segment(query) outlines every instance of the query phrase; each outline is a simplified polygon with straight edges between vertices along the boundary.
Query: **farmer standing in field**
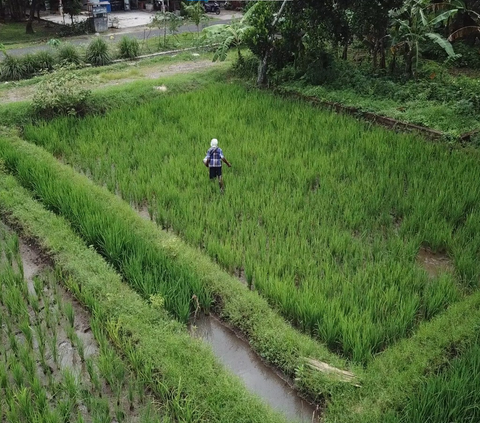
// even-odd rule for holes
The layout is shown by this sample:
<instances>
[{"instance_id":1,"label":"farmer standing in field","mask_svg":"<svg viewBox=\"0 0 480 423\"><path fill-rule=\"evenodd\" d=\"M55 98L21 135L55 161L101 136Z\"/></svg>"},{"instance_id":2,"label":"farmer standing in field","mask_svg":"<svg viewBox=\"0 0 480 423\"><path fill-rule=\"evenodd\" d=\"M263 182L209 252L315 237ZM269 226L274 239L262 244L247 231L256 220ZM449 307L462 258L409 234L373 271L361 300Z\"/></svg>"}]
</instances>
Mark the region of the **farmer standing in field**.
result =
<instances>
[{"instance_id":1,"label":"farmer standing in field","mask_svg":"<svg viewBox=\"0 0 480 423\"><path fill-rule=\"evenodd\" d=\"M231 165L224 156L222 149L218 147L218 139L211 139L211 147L209 148L203 161L205 166L209 168L210 179L218 178L221 193L225 192L224 191L224 185L222 177L222 160L229 168Z\"/></svg>"}]
</instances>

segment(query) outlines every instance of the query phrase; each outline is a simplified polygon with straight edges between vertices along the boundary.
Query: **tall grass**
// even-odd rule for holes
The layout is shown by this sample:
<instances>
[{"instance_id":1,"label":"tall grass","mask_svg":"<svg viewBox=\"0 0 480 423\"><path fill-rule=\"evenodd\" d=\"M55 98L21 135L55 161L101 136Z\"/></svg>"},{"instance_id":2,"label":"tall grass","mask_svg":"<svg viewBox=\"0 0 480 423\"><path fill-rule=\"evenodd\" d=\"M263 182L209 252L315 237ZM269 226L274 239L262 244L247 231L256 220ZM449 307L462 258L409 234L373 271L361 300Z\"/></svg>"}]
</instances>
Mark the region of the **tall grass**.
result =
<instances>
[{"instance_id":1,"label":"tall grass","mask_svg":"<svg viewBox=\"0 0 480 423\"><path fill-rule=\"evenodd\" d=\"M160 227L172 229L192 244L202 248L232 274L244 269L246 278L291 322L358 362L368 362L373 355L413 331L421 320L430 319L461 297L464 291L478 288L480 268L477 258L480 251L480 190L476 176L480 171L477 158L441 145L428 144L412 136L400 136L381 129L371 129L348 118L262 93L251 93L238 86L215 84L199 91L172 96L167 95L131 110L124 106L106 116L81 119L66 118L24 129L26 137L78 167L131 203L139 205L147 203ZM79 231L130 279L141 292L150 293L148 286L163 275L135 254L124 255L136 242L121 231L121 224L108 223L89 209L78 208L67 189L57 189L45 173L35 188L53 209L72 216ZM201 162L211 137L217 137L233 167L225 170L226 194L219 197L216 185L210 183ZM445 254L453 261L454 273L447 272L433 280L416 262L416 254L422 246ZM167 306L186 316L187 293L168 292L179 284L160 290L168 299ZM28 185L35 169L21 175ZM97 233L110 224L109 234L101 237ZM215 111L213 119L205 120L205 110ZM151 276L143 276L148 268Z\"/></svg>"},{"instance_id":2,"label":"tall grass","mask_svg":"<svg viewBox=\"0 0 480 423\"><path fill-rule=\"evenodd\" d=\"M478 332L476 341L457 356L452 358L435 374L424 377L413 394L408 399L403 409L399 412L385 417L385 422L392 423L420 423L429 422L433 423L456 422L473 422L480 421L480 339Z\"/></svg>"}]
</instances>

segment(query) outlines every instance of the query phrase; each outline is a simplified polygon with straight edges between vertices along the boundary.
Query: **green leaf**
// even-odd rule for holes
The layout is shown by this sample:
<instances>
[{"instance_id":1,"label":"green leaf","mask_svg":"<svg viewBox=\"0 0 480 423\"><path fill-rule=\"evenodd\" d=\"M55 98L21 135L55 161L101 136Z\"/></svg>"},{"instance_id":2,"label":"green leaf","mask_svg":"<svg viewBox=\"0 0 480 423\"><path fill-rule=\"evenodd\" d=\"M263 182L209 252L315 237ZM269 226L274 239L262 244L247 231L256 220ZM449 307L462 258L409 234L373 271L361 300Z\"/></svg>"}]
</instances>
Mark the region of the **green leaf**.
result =
<instances>
[{"instance_id":1,"label":"green leaf","mask_svg":"<svg viewBox=\"0 0 480 423\"><path fill-rule=\"evenodd\" d=\"M433 19L430 24L433 25L443 22L447 20L458 12L458 9L451 9L453 10L449 10L442 13Z\"/></svg>"},{"instance_id":2,"label":"green leaf","mask_svg":"<svg viewBox=\"0 0 480 423\"><path fill-rule=\"evenodd\" d=\"M425 35L445 50L449 57L454 57L455 53L452 46L450 42L438 34L436 33L426 33Z\"/></svg>"}]
</instances>

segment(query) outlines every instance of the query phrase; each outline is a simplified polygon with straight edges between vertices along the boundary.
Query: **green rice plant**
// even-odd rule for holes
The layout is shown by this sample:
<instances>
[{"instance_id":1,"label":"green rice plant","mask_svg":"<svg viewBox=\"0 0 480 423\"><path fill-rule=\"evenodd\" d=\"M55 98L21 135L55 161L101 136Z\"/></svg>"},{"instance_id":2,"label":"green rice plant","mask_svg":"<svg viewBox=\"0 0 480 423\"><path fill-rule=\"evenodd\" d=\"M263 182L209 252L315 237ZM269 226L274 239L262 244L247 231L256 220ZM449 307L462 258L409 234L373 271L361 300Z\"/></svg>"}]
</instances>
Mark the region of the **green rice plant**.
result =
<instances>
[{"instance_id":1,"label":"green rice plant","mask_svg":"<svg viewBox=\"0 0 480 423\"><path fill-rule=\"evenodd\" d=\"M44 282L42 278L37 275L36 274L33 278L33 282L35 290L35 292L38 298L40 298L42 295L44 288Z\"/></svg>"},{"instance_id":2,"label":"green rice plant","mask_svg":"<svg viewBox=\"0 0 480 423\"><path fill-rule=\"evenodd\" d=\"M33 339L32 328L31 330L29 319L28 321L27 319L22 321L20 325L20 329L24 336L28 346L32 351L33 349Z\"/></svg>"},{"instance_id":3,"label":"green rice plant","mask_svg":"<svg viewBox=\"0 0 480 423\"><path fill-rule=\"evenodd\" d=\"M0 79L5 81L14 80L19 80L27 77L28 74L22 59L17 57L8 55L1 63L0 70Z\"/></svg>"},{"instance_id":4,"label":"green rice plant","mask_svg":"<svg viewBox=\"0 0 480 423\"><path fill-rule=\"evenodd\" d=\"M18 407L20 417L20 421L34 421L34 407L32 401L30 389L26 387L23 387L16 390L14 397Z\"/></svg>"},{"instance_id":5,"label":"green rice plant","mask_svg":"<svg viewBox=\"0 0 480 423\"><path fill-rule=\"evenodd\" d=\"M58 345L58 338L56 330L52 330L51 336L49 338L49 345L50 351L54 362L58 367L59 361L58 363L59 358Z\"/></svg>"},{"instance_id":6,"label":"green rice plant","mask_svg":"<svg viewBox=\"0 0 480 423\"><path fill-rule=\"evenodd\" d=\"M50 298L46 297L48 298L43 297L44 311L45 322L46 324L47 329L55 331L55 326L53 320L53 315L51 309L50 302Z\"/></svg>"},{"instance_id":7,"label":"green rice plant","mask_svg":"<svg viewBox=\"0 0 480 423\"><path fill-rule=\"evenodd\" d=\"M73 328L75 324L75 315L73 307L71 303L69 302L65 302L64 305L63 309L68 321L69 325Z\"/></svg>"},{"instance_id":8,"label":"green rice plant","mask_svg":"<svg viewBox=\"0 0 480 423\"><path fill-rule=\"evenodd\" d=\"M81 362L84 363L85 361L85 348L83 340L78 336L77 335L76 342L76 349L79 355Z\"/></svg>"},{"instance_id":9,"label":"green rice plant","mask_svg":"<svg viewBox=\"0 0 480 423\"><path fill-rule=\"evenodd\" d=\"M80 65L82 62L81 54L73 44L65 43L59 47L57 52L58 56L58 62L62 64L67 64Z\"/></svg>"},{"instance_id":10,"label":"green rice plant","mask_svg":"<svg viewBox=\"0 0 480 423\"><path fill-rule=\"evenodd\" d=\"M134 383L130 380L128 383L128 397L129 407L129 411L134 411L135 407L134 408L135 392ZM0 371L1 372L1 368Z\"/></svg>"},{"instance_id":11,"label":"green rice plant","mask_svg":"<svg viewBox=\"0 0 480 423\"><path fill-rule=\"evenodd\" d=\"M47 337L46 331L43 326L43 324L40 320L34 327L34 328L36 335L38 348L40 355L40 360L45 373L47 368L46 361L46 355L45 357L46 349L46 335Z\"/></svg>"},{"instance_id":12,"label":"green rice plant","mask_svg":"<svg viewBox=\"0 0 480 423\"><path fill-rule=\"evenodd\" d=\"M79 397L80 390L80 386L78 381L75 375L68 369L64 369L62 372L62 386L64 391L68 397L70 401L75 403Z\"/></svg>"},{"instance_id":13,"label":"green rice plant","mask_svg":"<svg viewBox=\"0 0 480 423\"><path fill-rule=\"evenodd\" d=\"M32 383L36 377L36 364L34 356L33 351L24 345L19 347L18 357L25 370L23 377L25 381L25 385Z\"/></svg>"},{"instance_id":14,"label":"green rice plant","mask_svg":"<svg viewBox=\"0 0 480 423\"><path fill-rule=\"evenodd\" d=\"M139 54L140 50L140 46L138 40L134 38L126 36L123 36L118 44L119 53L119 57L126 59L135 59Z\"/></svg>"},{"instance_id":15,"label":"green rice plant","mask_svg":"<svg viewBox=\"0 0 480 423\"><path fill-rule=\"evenodd\" d=\"M73 327L69 325L66 329L67 338L69 339L73 346L75 344L77 339L77 335L75 330L74 327Z\"/></svg>"},{"instance_id":16,"label":"green rice plant","mask_svg":"<svg viewBox=\"0 0 480 423\"><path fill-rule=\"evenodd\" d=\"M115 415L116 419L118 422L122 422L125 421L125 413L119 408L118 407L115 411Z\"/></svg>"},{"instance_id":17,"label":"green rice plant","mask_svg":"<svg viewBox=\"0 0 480 423\"><path fill-rule=\"evenodd\" d=\"M40 310L40 305L38 296L36 294L34 295L29 295L28 298L29 303L32 308L37 318Z\"/></svg>"},{"instance_id":18,"label":"green rice plant","mask_svg":"<svg viewBox=\"0 0 480 423\"><path fill-rule=\"evenodd\" d=\"M25 375L21 363L17 362L16 362L12 364L11 368L11 372L14 383L17 388L20 389L24 387L25 379Z\"/></svg>"},{"instance_id":19,"label":"green rice plant","mask_svg":"<svg viewBox=\"0 0 480 423\"><path fill-rule=\"evenodd\" d=\"M92 385L95 391L101 393L101 384L93 361L91 358L87 358L85 361L87 371L89 376L90 382Z\"/></svg>"},{"instance_id":20,"label":"green rice plant","mask_svg":"<svg viewBox=\"0 0 480 423\"><path fill-rule=\"evenodd\" d=\"M5 391L8 385L8 375L6 366L1 360L0 363L0 389Z\"/></svg>"},{"instance_id":21,"label":"green rice plant","mask_svg":"<svg viewBox=\"0 0 480 423\"><path fill-rule=\"evenodd\" d=\"M95 66L103 66L111 63L111 56L109 50L108 44L103 38L97 37L91 41L87 47L86 52L85 61Z\"/></svg>"},{"instance_id":22,"label":"green rice plant","mask_svg":"<svg viewBox=\"0 0 480 423\"><path fill-rule=\"evenodd\" d=\"M19 346L19 344L15 334L12 332L10 332L8 336L9 340L9 345L11 350L15 355L18 354Z\"/></svg>"},{"instance_id":23,"label":"green rice plant","mask_svg":"<svg viewBox=\"0 0 480 423\"><path fill-rule=\"evenodd\" d=\"M48 401L46 392L44 388L39 379L36 376L30 385L35 407L40 415L44 415L48 407Z\"/></svg>"},{"instance_id":24,"label":"green rice plant","mask_svg":"<svg viewBox=\"0 0 480 423\"><path fill-rule=\"evenodd\" d=\"M110 410L108 401L103 398L95 399L92 408L92 413L93 421L100 423L104 423L111 422Z\"/></svg>"},{"instance_id":25,"label":"green rice plant","mask_svg":"<svg viewBox=\"0 0 480 423\"><path fill-rule=\"evenodd\" d=\"M75 405L75 401L69 398L67 398L60 400L57 404L56 409L62 422L66 423L71 421L71 417L74 410Z\"/></svg>"}]
</instances>

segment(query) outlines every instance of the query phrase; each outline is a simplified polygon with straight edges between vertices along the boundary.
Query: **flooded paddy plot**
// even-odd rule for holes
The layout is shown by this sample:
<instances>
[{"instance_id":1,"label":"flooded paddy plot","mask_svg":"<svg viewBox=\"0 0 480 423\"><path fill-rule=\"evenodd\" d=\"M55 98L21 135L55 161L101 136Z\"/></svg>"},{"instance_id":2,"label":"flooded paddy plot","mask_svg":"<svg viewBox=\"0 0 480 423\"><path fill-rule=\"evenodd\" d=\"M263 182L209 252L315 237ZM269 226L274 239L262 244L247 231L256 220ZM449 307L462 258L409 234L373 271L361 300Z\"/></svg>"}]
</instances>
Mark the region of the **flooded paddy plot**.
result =
<instances>
[{"instance_id":1,"label":"flooded paddy plot","mask_svg":"<svg viewBox=\"0 0 480 423\"><path fill-rule=\"evenodd\" d=\"M60 277L52 269L49 262L35 247L21 240L0 222L0 421L17 422L51 421L94 422L98 421L119 422L160 422L160 415L149 396L145 392L142 382L134 377L110 345L101 327L60 284Z\"/></svg>"}]
</instances>

